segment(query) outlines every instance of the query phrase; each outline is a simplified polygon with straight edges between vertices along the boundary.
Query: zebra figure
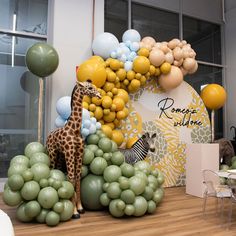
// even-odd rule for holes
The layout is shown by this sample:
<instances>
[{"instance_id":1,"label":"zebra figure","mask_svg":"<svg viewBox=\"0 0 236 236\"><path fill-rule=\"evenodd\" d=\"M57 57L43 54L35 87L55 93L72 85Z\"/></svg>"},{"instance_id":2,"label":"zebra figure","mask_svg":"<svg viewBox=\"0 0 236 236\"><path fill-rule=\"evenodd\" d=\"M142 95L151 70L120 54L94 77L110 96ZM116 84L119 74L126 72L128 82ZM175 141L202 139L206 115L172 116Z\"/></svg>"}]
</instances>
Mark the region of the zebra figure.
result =
<instances>
[{"instance_id":1,"label":"zebra figure","mask_svg":"<svg viewBox=\"0 0 236 236\"><path fill-rule=\"evenodd\" d=\"M120 153L121 151L125 157L125 161L128 163L133 165L134 164L139 161L144 160L147 155L148 151L155 152L154 139L156 137L156 133L155 133L150 137L149 133L146 133L142 135L142 137L137 140L130 149L119 149Z\"/></svg>"}]
</instances>

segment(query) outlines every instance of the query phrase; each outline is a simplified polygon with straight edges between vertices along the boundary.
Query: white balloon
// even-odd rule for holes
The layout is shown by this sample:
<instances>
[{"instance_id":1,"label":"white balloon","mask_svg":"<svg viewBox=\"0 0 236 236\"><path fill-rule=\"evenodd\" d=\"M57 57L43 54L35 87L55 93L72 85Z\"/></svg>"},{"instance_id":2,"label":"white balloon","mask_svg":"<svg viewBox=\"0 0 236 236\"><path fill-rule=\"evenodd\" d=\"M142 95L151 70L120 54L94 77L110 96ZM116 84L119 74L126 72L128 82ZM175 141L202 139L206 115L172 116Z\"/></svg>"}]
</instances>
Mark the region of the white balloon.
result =
<instances>
[{"instance_id":1,"label":"white balloon","mask_svg":"<svg viewBox=\"0 0 236 236\"><path fill-rule=\"evenodd\" d=\"M89 129L85 128L83 128L81 132L81 133L84 137L88 136L90 132Z\"/></svg>"},{"instance_id":2,"label":"white balloon","mask_svg":"<svg viewBox=\"0 0 236 236\"><path fill-rule=\"evenodd\" d=\"M104 32L95 37L92 44L92 49L95 55L101 56L101 57L105 59L109 58L112 51L116 50L119 46L119 42L117 38L112 34L107 32Z\"/></svg>"},{"instance_id":3,"label":"white balloon","mask_svg":"<svg viewBox=\"0 0 236 236\"><path fill-rule=\"evenodd\" d=\"M97 121L95 117L93 117L90 119L91 123L96 124Z\"/></svg>"},{"instance_id":4,"label":"white balloon","mask_svg":"<svg viewBox=\"0 0 236 236\"><path fill-rule=\"evenodd\" d=\"M131 51L135 51L134 52L138 51L140 47L138 42L133 42L130 47Z\"/></svg>"},{"instance_id":5,"label":"white balloon","mask_svg":"<svg viewBox=\"0 0 236 236\"><path fill-rule=\"evenodd\" d=\"M124 64L124 68L127 72L128 71L132 70L133 66L133 62L129 61L126 61Z\"/></svg>"},{"instance_id":6,"label":"white balloon","mask_svg":"<svg viewBox=\"0 0 236 236\"><path fill-rule=\"evenodd\" d=\"M92 123L89 129L89 133L92 134L96 132L96 125Z\"/></svg>"},{"instance_id":7,"label":"white balloon","mask_svg":"<svg viewBox=\"0 0 236 236\"><path fill-rule=\"evenodd\" d=\"M101 123L100 122L96 122L96 129L101 129Z\"/></svg>"},{"instance_id":8,"label":"white balloon","mask_svg":"<svg viewBox=\"0 0 236 236\"><path fill-rule=\"evenodd\" d=\"M89 129L91 125L91 121L88 119L86 120L84 120L82 124L82 127L85 128Z\"/></svg>"},{"instance_id":9,"label":"white balloon","mask_svg":"<svg viewBox=\"0 0 236 236\"><path fill-rule=\"evenodd\" d=\"M88 110L84 108L83 107L82 114L82 120L85 120L90 119L90 114Z\"/></svg>"}]
</instances>

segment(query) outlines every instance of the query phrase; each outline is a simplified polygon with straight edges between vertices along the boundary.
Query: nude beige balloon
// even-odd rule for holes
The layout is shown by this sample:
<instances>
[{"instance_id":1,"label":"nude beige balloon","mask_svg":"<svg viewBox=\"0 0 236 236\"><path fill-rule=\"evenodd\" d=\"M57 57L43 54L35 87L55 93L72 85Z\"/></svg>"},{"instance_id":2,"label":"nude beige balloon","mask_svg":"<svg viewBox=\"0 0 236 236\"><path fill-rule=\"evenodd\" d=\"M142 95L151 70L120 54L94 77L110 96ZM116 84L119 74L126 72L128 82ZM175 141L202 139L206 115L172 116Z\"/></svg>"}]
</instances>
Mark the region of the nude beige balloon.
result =
<instances>
[{"instance_id":1,"label":"nude beige balloon","mask_svg":"<svg viewBox=\"0 0 236 236\"><path fill-rule=\"evenodd\" d=\"M186 58L183 63L183 67L185 70L190 71L194 69L196 62L196 60L192 58Z\"/></svg>"},{"instance_id":2,"label":"nude beige balloon","mask_svg":"<svg viewBox=\"0 0 236 236\"><path fill-rule=\"evenodd\" d=\"M161 74L158 81L160 86L166 91L172 90L173 89L177 87L182 83L183 79L183 74L179 67L173 66L171 66L171 71L167 74Z\"/></svg>"},{"instance_id":3,"label":"nude beige balloon","mask_svg":"<svg viewBox=\"0 0 236 236\"><path fill-rule=\"evenodd\" d=\"M149 59L152 65L156 66L160 66L164 61L165 59L165 55L162 50L158 49L154 49L156 50L153 50L150 52Z\"/></svg>"}]
</instances>

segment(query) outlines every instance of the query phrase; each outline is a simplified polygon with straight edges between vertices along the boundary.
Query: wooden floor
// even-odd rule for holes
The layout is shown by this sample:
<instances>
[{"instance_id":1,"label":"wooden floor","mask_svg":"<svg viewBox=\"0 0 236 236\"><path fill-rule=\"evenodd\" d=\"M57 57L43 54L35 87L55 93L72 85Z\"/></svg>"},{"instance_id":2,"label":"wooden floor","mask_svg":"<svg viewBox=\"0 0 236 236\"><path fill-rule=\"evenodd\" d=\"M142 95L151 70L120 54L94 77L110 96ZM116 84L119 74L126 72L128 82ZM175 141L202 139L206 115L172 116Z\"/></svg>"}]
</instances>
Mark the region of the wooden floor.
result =
<instances>
[{"instance_id":1,"label":"wooden floor","mask_svg":"<svg viewBox=\"0 0 236 236\"><path fill-rule=\"evenodd\" d=\"M87 212L78 220L72 220L62 223L55 227L49 227L44 224L28 223L20 223L15 216L15 209L6 206L2 201L2 197L0 195L0 209L4 210L11 217L14 227L16 236L32 236L43 235L47 236L54 235L60 236L65 235L72 236L76 235L81 236L111 236L115 235L120 236L147 236L170 235L179 236L192 235L190 236L199 235L210 236L208 235L221 236L236 235L236 205L234 209L235 211L233 217L233 223L229 230L220 226L220 221L218 217L215 213L215 201L211 200L209 202L207 210L207 217L204 219L201 211L202 207L202 199L185 194L185 187L166 188L165 191L166 194L164 200L158 208L155 214L149 215L143 217L127 218L119 219L113 218L107 211L91 212ZM227 208L227 202L225 207Z\"/></svg>"}]
</instances>

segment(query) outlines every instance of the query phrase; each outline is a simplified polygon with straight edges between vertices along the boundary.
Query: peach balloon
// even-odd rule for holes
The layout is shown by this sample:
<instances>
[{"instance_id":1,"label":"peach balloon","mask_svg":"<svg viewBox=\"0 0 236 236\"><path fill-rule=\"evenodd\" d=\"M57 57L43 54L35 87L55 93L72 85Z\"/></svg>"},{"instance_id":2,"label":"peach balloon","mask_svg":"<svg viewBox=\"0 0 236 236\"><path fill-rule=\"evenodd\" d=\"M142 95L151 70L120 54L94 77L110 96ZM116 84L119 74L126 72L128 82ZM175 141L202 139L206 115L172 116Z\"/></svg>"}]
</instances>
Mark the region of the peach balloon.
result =
<instances>
[{"instance_id":1,"label":"peach balloon","mask_svg":"<svg viewBox=\"0 0 236 236\"><path fill-rule=\"evenodd\" d=\"M197 61L193 69L187 72L190 74L192 74L196 72L198 68L198 64Z\"/></svg>"},{"instance_id":2,"label":"peach balloon","mask_svg":"<svg viewBox=\"0 0 236 236\"><path fill-rule=\"evenodd\" d=\"M196 62L196 60L192 58L186 58L183 63L183 67L185 70L190 71L194 69Z\"/></svg>"},{"instance_id":3,"label":"peach balloon","mask_svg":"<svg viewBox=\"0 0 236 236\"><path fill-rule=\"evenodd\" d=\"M167 74L161 74L158 81L159 81L159 85L166 91L168 91L177 87L182 83L183 79L183 74L180 68L179 68L175 66L171 66L171 69L169 73Z\"/></svg>"},{"instance_id":4,"label":"peach balloon","mask_svg":"<svg viewBox=\"0 0 236 236\"><path fill-rule=\"evenodd\" d=\"M183 76L187 75L189 73L181 66L180 68L183 74Z\"/></svg>"},{"instance_id":5,"label":"peach balloon","mask_svg":"<svg viewBox=\"0 0 236 236\"><path fill-rule=\"evenodd\" d=\"M142 42L144 42L146 44L150 44L152 48L156 42L155 39L149 36L144 37L141 41Z\"/></svg>"},{"instance_id":6,"label":"peach balloon","mask_svg":"<svg viewBox=\"0 0 236 236\"><path fill-rule=\"evenodd\" d=\"M172 52L168 52L165 56L165 61L171 64L174 62L174 58Z\"/></svg>"},{"instance_id":7,"label":"peach balloon","mask_svg":"<svg viewBox=\"0 0 236 236\"><path fill-rule=\"evenodd\" d=\"M181 48L177 47L173 50L173 55L176 61L177 59L178 61L182 59L183 57L183 52Z\"/></svg>"},{"instance_id":8,"label":"peach balloon","mask_svg":"<svg viewBox=\"0 0 236 236\"><path fill-rule=\"evenodd\" d=\"M181 59L177 61L178 60L174 60L174 63L172 63L176 66L180 67L183 63L183 58Z\"/></svg>"},{"instance_id":9,"label":"peach balloon","mask_svg":"<svg viewBox=\"0 0 236 236\"><path fill-rule=\"evenodd\" d=\"M149 59L152 65L157 66L157 67L161 65L164 61L165 59L165 55L162 50L158 49L154 49L156 50L153 50L150 52Z\"/></svg>"},{"instance_id":10,"label":"peach balloon","mask_svg":"<svg viewBox=\"0 0 236 236\"><path fill-rule=\"evenodd\" d=\"M178 39L171 39L173 40L169 41L168 46L170 49L175 49L173 48L177 47L180 42L180 40Z\"/></svg>"}]
</instances>

